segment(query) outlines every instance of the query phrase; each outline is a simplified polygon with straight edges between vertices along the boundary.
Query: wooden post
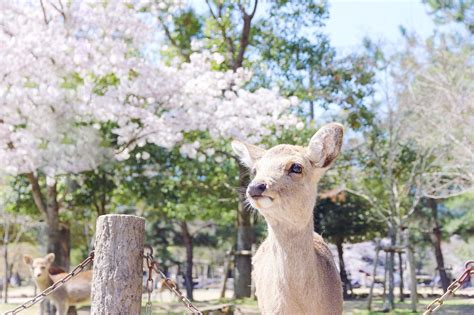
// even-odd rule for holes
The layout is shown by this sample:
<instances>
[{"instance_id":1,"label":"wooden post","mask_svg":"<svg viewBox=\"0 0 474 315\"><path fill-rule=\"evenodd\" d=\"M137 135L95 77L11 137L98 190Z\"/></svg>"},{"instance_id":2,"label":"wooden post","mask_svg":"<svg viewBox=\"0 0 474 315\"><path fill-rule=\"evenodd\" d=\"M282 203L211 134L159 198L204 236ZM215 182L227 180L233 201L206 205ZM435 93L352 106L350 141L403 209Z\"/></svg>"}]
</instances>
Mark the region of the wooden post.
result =
<instances>
[{"instance_id":1,"label":"wooden post","mask_svg":"<svg viewBox=\"0 0 474 315\"><path fill-rule=\"evenodd\" d=\"M97 221L96 230L95 253L93 270L91 314L140 314L142 297L143 255L145 228L145 222L143 218L131 215L124 215L111 214L100 216Z\"/></svg>"},{"instance_id":2,"label":"wooden post","mask_svg":"<svg viewBox=\"0 0 474 315\"><path fill-rule=\"evenodd\" d=\"M385 256L384 269L383 288L383 306L384 310L390 310L390 306L387 306L386 301L387 303L387 276L389 273L388 263L389 261L389 253L387 250L387 248L384 248Z\"/></svg>"},{"instance_id":3,"label":"wooden post","mask_svg":"<svg viewBox=\"0 0 474 315\"><path fill-rule=\"evenodd\" d=\"M368 301L368 305L367 307L370 312L372 308L373 290L374 290L376 273L379 260L379 256L381 247L380 245L380 241L379 240L377 241L375 258L372 276L372 281L369 292Z\"/></svg>"},{"instance_id":4,"label":"wooden post","mask_svg":"<svg viewBox=\"0 0 474 315\"><path fill-rule=\"evenodd\" d=\"M412 312L416 312L417 304L418 300L417 293L416 269L416 264L414 256L413 248L409 245L407 245L407 258L409 269L411 282L410 280L410 288L411 308Z\"/></svg>"},{"instance_id":5,"label":"wooden post","mask_svg":"<svg viewBox=\"0 0 474 315\"><path fill-rule=\"evenodd\" d=\"M225 294L227 285L228 275L230 271L232 265L233 257L232 252L232 248L231 248L226 256L227 261L225 262L224 275L224 276L220 293L220 298L223 299L225 298Z\"/></svg>"}]
</instances>

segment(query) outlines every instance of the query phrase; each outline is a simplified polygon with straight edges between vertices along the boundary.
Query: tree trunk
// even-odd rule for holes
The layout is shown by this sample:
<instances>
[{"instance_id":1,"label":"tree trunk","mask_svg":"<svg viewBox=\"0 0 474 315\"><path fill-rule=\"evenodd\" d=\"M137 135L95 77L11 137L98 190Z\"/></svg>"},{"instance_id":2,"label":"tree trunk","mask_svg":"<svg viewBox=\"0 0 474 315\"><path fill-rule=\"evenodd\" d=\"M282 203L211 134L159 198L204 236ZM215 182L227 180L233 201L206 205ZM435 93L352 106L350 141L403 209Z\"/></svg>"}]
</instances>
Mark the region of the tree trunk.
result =
<instances>
[{"instance_id":1,"label":"tree trunk","mask_svg":"<svg viewBox=\"0 0 474 315\"><path fill-rule=\"evenodd\" d=\"M439 273L442 287L444 292L446 292L449 285L449 280L445 268L444 261L444 257L442 252L441 243L442 239L441 228L438 221L438 209L436 200L431 198L428 200L429 208L430 206L433 222L433 232L431 235L431 240L434 248L435 256L437 264L437 269Z\"/></svg>"},{"instance_id":2,"label":"tree trunk","mask_svg":"<svg viewBox=\"0 0 474 315\"><path fill-rule=\"evenodd\" d=\"M4 291L3 299L3 303L7 304L8 302L8 291L10 274L9 270L8 257L8 252L9 234L9 230L8 226L7 226L4 232L3 245L3 250L4 270L5 270L3 282L3 293Z\"/></svg>"},{"instance_id":3,"label":"tree trunk","mask_svg":"<svg viewBox=\"0 0 474 315\"><path fill-rule=\"evenodd\" d=\"M70 254L70 235L68 225L59 222L59 205L57 199L57 195L56 184L53 185L47 187L47 194L48 198L47 207L48 239L47 248L48 253L55 253L55 259L54 264L69 272L70 262L69 258Z\"/></svg>"},{"instance_id":4,"label":"tree trunk","mask_svg":"<svg viewBox=\"0 0 474 315\"><path fill-rule=\"evenodd\" d=\"M57 187L56 183L47 186L46 191L46 202L40 186L38 178L32 173L28 173L27 177L32 187L33 198L36 206L41 213L45 216L47 225L47 253L53 252L56 256L54 264L66 270L69 270L70 238L69 230L68 226L64 224L60 224L59 217L59 205L57 193Z\"/></svg>"},{"instance_id":5,"label":"tree trunk","mask_svg":"<svg viewBox=\"0 0 474 315\"><path fill-rule=\"evenodd\" d=\"M183 241L186 251L186 269L185 274L186 286L186 290L187 298L192 301L193 299L193 241L192 236L189 231L186 221L181 221L180 224Z\"/></svg>"},{"instance_id":6,"label":"tree trunk","mask_svg":"<svg viewBox=\"0 0 474 315\"><path fill-rule=\"evenodd\" d=\"M403 267L402 252L398 252L399 269L400 279L399 287L400 293L400 302L404 302L404 281L403 276L404 278Z\"/></svg>"},{"instance_id":7,"label":"tree trunk","mask_svg":"<svg viewBox=\"0 0 474 315\"><path fill-rule=\"evenodd\" d=\"M253 232L251 224L251 214L245 201L245 190L249 184L250 180L246 167L239 163L239 187L244 191L239 194L239 206L237 220L237 239L235 259L234 286L234 290L235 298L251 297L251 274L252 268L251 259L251 255L243 255L242 251L250 252L253 241Z\"/></svg>"},{"instance_id":8,"label":"tree trunk","mask_svg":"<svg viewBox=\"0 0 474 315\"><path fill-rule=\"evenodd\" d=\"M337 239L336 241L337 253L338 251L339 267L340 277L342 282L343 288L343 298L347 298L351 296L348 291L351 289L351 285L349 280L345 269L345 265L343 255L343 244L342 239Z\"/></svg>"},{"instance_id":9,"label":"tree trunk","mask_svg":"<svg viewBox=\"0 0 474 315\"><path fill-rule=\"evenodd\" d=\"M143 254L145 230L145 220L140 217L129 215L105 215L97 219L95 251L93 270L91 309L91 314L140 314L142 298L143 268Z\"/></svg>"}]
</instances>

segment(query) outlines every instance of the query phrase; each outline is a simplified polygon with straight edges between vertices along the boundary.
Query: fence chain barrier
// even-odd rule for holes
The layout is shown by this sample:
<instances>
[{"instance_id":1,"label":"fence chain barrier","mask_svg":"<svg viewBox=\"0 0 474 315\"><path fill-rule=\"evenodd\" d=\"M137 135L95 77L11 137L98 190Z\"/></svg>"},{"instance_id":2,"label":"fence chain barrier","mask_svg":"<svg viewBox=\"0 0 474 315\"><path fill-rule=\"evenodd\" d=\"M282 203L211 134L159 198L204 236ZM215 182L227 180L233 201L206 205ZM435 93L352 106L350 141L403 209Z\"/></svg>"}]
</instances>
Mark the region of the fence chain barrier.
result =
<instances>
[{"instance_id":1,"label":"fence chain barrier","mask_svg":"<svg viewBox=\"0 0 474 315\"><path fill-rule=\"evenodd\" d=\"M427 315L431 314L441 307L447 298L452 297L458 289L462 287L462 285L470 280L470 276L474 274L474 260L465 262L465 268L462 274L455 280L451 283L444 294L440 297L436 299L427 306L425 311L424 311L423 315Z\"/></svg>"},{"instance_id":2,"label":"fence chain barrier","mask_svg":"<svg viewBox=\"0 0 474 315\"><path fill-rule=\"evenodd\" d=\"M153 254L153 250L151 246L145 244L145 248L148 249L148 253L144 253L144 258L146 259L147 265L149 271L146 286L148 297L145 309L145 314L147 315L151 314L152 305L151 302L151 294L153 290L153 286L154 284L152 276L153 271L157 273L164 280L164 284L169 290L175 294L178 298L192 314L204 314L194 306L189 299L184 296L177 287L174 281L167 277L163 271L159 267L159 263L154 259Z\"/></svg>"},{"instance_id":3,"label":"fence chain barrier","mask_svg":"<svg viewBox=\"0 0 474 315\"><path fill-rule=\"evenodd\" d=\"M85 269L89 264L93 262L94 255L94 251L91 251L86 259L77 266L69 273L63 278L59 280L49 287L31 299L27 301L21 305L12 310L2 314L5 315L13 315L18 313L31 307L37 303L45 299L49 295L53 293L71 279L77 275Z\"/></svg>"}]
</instances>

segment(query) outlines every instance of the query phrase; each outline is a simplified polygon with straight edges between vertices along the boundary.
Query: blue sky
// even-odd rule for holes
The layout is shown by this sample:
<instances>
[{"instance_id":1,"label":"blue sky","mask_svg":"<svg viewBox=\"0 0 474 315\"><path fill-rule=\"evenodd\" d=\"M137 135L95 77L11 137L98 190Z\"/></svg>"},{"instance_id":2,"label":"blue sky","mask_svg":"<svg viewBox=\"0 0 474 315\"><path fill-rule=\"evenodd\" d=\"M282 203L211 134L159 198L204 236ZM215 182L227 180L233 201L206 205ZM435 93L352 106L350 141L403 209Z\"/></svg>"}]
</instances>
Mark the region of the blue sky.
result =
<instances>
[{"instance_id":1,"label":"blue sky","mask_svg":"<svg viewBox=\"0 0 474 315\"><path fill-rule=\"evenodd\" d=\"M388 43L395 43L401 38L399 28L402 25L411 31L415 30L421 37L425 38L432 34L435 26L431 18L428 14L427 6L422 3L421 0L329 0L330 16L326 26L326 33L329 34L333 46L337 48L350 48L360 44L364 36L368 36L375 40L381 40Z\"/></svg>"}]
</instances>

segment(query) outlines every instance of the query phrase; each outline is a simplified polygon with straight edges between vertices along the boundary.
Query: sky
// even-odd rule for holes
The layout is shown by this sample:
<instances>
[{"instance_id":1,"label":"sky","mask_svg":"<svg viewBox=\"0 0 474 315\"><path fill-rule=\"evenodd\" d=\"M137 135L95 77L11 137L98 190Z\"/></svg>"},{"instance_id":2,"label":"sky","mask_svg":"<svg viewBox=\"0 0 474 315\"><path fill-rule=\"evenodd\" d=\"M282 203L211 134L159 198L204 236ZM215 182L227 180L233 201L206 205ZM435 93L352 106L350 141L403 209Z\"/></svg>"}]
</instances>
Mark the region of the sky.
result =
<instances>
[{"instance_id":1,"label":"sky","mask_svg":"<svg viewBox=\"0 0 474 315\"><path fill-rule=\"evenodd\" d=\"M330 16L327 22L326 29L326 33L330 36L332 45L338 48L350 48L359 45L364 37L368 36L372 39L390 43L395 43L401 38L400 33L399 26L402 25L410 31L416 31L423 39L432 34L435 26L431 18L428 13L427 6L423 4L421 0L329 0L330 10L329 12Z\"/></svg>"}]
</instances>

